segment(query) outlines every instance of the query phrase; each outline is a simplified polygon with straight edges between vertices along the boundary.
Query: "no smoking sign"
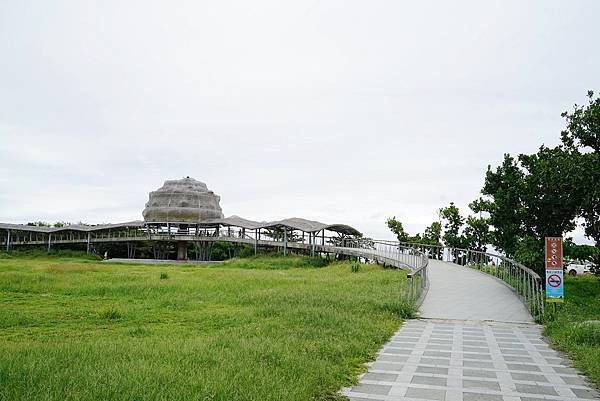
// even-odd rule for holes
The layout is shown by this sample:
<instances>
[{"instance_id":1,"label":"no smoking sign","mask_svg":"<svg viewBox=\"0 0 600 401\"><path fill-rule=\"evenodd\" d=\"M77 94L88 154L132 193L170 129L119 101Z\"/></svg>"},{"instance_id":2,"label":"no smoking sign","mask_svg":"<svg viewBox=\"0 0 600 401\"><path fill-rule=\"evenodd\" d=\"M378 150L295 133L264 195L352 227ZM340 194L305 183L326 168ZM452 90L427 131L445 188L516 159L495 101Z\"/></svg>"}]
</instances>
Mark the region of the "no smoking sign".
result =
<instances>
[{"instance_id":1,"label":"no smoking sign","mask_svg":"<svg viewBox=\"0 0 600 401\"><path fill-rule=\"evenodd\" d=\"M546 300L549 302L563 302L564 296L564 289L563 270L554 270L546 269Z\"/></svg>"},{"instance_id":2,"label":"no smoking sign","mask_svg":"<svg viewBox=\"0 0 600 401\"><path fill-rule=\"evenodd\" d=\"M549 286L553 287L557 287L561 285L562 281L561 277L556 274L553 274L549 276L547 282Z\"/></svg>"}]
</instances>

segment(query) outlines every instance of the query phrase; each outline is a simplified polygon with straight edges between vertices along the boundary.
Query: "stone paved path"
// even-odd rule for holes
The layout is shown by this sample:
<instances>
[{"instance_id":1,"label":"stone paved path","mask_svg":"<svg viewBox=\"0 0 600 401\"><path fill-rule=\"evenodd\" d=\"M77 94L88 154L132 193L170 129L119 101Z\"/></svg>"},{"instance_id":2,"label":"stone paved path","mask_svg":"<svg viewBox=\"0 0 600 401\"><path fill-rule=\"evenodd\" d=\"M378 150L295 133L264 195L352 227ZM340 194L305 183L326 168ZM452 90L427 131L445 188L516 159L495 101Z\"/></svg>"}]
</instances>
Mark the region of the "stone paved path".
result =
<instances>
[{"instance_id":1,"label":"stone paved path","mask_svg":"<svg viewBox=\"0 0 600 401\"><path fill-rule=\"evenodd\" d=\"M516 296L507 288L507 293L495 287L498 283L494 278L454 265L437 262L431 270L430 292L421 308L437 318L411 320L406 322L381 351L376 361L371 364L357 386L341 391L353 401L394 400L421 401L426 400L449 401L525 401L562 400L567 401L600 400L599 395L580 373L571 367L567 359L549 347L541 334L542 327L531 322L531 316L511 315L501 309L506 305L515 305L512 301ZM437 279L448 276L440 268L452 269L466 284L455 282L454 293L448 294L448 299L454 301L455 308L449 308L446 303L439 303L437 290L449 291L445 281ZM477 306L477 302L488 302L480 298L487 293L479 288L468 290L475 282L477 286L489 286L497 304L486 304L487 312ZM450 315L452 319L440 319L442 314ZM504 292L507 299L502 299L499 294ZM477 312L470 310L468 305L473 305ZM437 313L433 305L440 305ZM433 302L428 302L428 297L433 297ZM520 313L516 305L513 311Z\"/></svg>"}]
</instances>

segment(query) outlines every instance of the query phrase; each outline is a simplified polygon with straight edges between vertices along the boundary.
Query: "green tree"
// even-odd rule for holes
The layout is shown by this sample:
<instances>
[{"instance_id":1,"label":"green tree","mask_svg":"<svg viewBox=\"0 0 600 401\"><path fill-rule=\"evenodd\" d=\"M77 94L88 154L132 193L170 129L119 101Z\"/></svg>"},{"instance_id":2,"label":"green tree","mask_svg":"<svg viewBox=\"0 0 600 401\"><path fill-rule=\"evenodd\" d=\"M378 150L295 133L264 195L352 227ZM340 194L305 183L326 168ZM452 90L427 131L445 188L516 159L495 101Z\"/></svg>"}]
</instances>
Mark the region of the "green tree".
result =
<instances>
[{"instance_id":1,"label":"green tree","mask_svg":"<svg viewBox=\"0 0 600 401\"><path fill-rule=\"evenodd\" d=\"M46 222L41 221L37 221L35 222L28 222L27 225L29 226L46 227L51 227L51 224Z\"/></svg>"},{"instance_id":2,"label":"green tree","mask_svg":"<svg viewBox=\"0 0 600 401\"><path fill-rule=\"evenodd\" d=\"M427 244L432 245L440 245L441 227L440 223L434 222L426 228L423 234L416 233L416 235L412 236L404 230L402 223L394 217L387 219L386 223L388 227L396 236L399 242Z\"/></svg>"},{"instance_id":3,"label":"green tree","mask_svg":"<svg viewBox=\"0 0 600 401\"><path fill-rule=\"evenodd\" d=\"M445 244L446 245L451 247L460 248L464 247L465 243L465 239L460 233L462 227L464 223L464 218L461 216L460 211L452 201L449 206L440 209L440 214L444 221L444 232L442 237Z\"/></svg>"},{"instance_id":4,"label":"green tree","mask_svg":"<svg viewBox=\"0 0 600 401\"><path fill-rule=\"evenodd\" d=\"M537 153L530 155L522 154L516 159L506 153L503 163L493 171L489 167L482 192L485 197L473 203L473 209L490 213L489 222L494 228L489 234L492 244L507 255L539 271L543 270L543 242L545 236L560 236L576 228L576 219L580 210L583 191L582 181L583 167L578 153L562 146L551 148L541 146Z\"/></svg>"},{"instance_id":5,"label":"green tree","mask_svg":"<svg viewBox=\"0 0 600 401\"><path fill-rule=\"evenodd\" d=\"M405 230L402 223L394 217L390 218L387 219L386 223L388 227L396 236L399 242L409 242L410 237L409 235Z\"/></svg>"},{"instance_id":6,"label":"green tree","mask_svg":"<svg viewBox=\"0 0 600 401\"><path fill-rule=\"evenodd\" d=\"M487 248L487 245L490 244L490 230L489 223L487 218L480 217L468 216L465 221L466 225L463 235L466 248L484 252Z\"/></svg>"},{"instance_id":7,"label":"green tree","mask_svg":"<svg viewBox=\"0 0 600 401\"><path fill-rule=\"evenodd\" d=\"M581 245L574 243L572 238L566 238L563 245L565 258L572 260L579 261L592 261L597 259L598 255L598 248L590 245Z\"/></svg>"},{"instance_id":8,"label":"green tree","mask_svg":"<svg viewBox=\"0 0 600 401\"><path fill-rule=\"evenodd\" d=\"M580 154L579 162L582 167L583 187L584 193L581 205L581 211L580 215L584 221L584 228L586 236L593 239L598 250L596 260L600 265L600 97L594 97L594 91L588 91L588 105L579 107L576 103L572 112L565 111L561 114L566 120L566 129L561 132L562 142L575 153Z\"/></svg>"},{"instance_id":9,"label":"green tree","mask_svg":"<svg viewBox=\"0 0 600 401\"><path fill-rule=\"evenodd\" d=\"M543 240L546 236L560 236L576 228L576 219L580 211L582 196L582 186L581 177L584 172L577 153L566 151L563 147L547 148L542 146L537 153L530 155L520 155L519 160L526 171L521 198L525 212L523 218L526 234Z\"/></svg>"},{"instance_id":10,"label":"green tree","mask_svg":"<svg viewBox=\"0 0 600 401\"><path fill-rule=\"evenodd\" d=\"M442 227L440 222L432 222L432 224L426 228L423 234L423 243L430 245L441 245L441 237Z\"/></svg>"},{"instance_id":11,"label":"green tree","mask_svg":"<svg viewBox=\"0 0 600 401\"><path fill-rule=\"evenodd\" d=\"M499 250L510 256L514 256L518 246L519 240L524 234L523 222L525 211L521 198L524 188L524 173L519 166L518 161L509 154L505 154L502 164L494 170L489 165L486 173L484 185L481 192L485 196L471 203L471 207L476 213L485 212L489 214L488 222L493 228L489 235L491 244Z\"/></svg>"}]
</instances>

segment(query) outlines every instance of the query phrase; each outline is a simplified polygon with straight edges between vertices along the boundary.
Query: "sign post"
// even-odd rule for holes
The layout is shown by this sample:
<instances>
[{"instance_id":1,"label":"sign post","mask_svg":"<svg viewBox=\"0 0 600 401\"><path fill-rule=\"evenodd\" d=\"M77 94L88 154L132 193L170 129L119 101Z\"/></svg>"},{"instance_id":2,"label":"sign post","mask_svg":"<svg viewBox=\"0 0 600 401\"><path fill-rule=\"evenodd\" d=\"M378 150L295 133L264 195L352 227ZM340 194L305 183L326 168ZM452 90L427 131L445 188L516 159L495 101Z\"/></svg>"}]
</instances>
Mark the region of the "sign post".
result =
<instances>
[{"instance_id":1,"label":"sign post","mask_svg":"<svg viewBox=\"0 0 600 401\"><path fill-rule=\"evenodd\" d=\"M563 241L561 237L545 237L545 248L546 294L546 302L562 303L564 300L564 288L563 265Z\"/></svg>"}]
</instances>

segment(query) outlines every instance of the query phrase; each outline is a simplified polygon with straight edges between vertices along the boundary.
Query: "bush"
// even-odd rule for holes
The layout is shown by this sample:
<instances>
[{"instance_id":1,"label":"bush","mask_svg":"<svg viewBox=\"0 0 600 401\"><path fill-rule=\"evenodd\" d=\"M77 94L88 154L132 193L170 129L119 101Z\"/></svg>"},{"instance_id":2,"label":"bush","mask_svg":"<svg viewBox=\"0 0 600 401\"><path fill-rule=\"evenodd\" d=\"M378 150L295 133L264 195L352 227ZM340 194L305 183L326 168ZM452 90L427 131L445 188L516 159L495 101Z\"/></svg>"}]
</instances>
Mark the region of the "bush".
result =
<instances>
[{"instance_id":1,"label":"bush","mask_svg":"<svg viewBox=\"0 0 600 401\"><path fill-rule=\"evenodd\" d=\"M352 273L356 273L360 271L360 263L356 262L351 264L351 271Z\"/></svg>"},{"instance_id":2,"label":"bush","mask_svg":"<svg viewBox=\"0 0 600 401\"><path fill-rule=\"evenodd\" d=\"M167 279L169 278L168 274L164 272L163 271L160 275L160 279L162 280Z\"/></svg>"}]
</instances>

